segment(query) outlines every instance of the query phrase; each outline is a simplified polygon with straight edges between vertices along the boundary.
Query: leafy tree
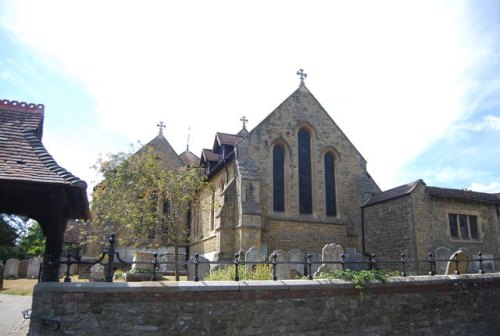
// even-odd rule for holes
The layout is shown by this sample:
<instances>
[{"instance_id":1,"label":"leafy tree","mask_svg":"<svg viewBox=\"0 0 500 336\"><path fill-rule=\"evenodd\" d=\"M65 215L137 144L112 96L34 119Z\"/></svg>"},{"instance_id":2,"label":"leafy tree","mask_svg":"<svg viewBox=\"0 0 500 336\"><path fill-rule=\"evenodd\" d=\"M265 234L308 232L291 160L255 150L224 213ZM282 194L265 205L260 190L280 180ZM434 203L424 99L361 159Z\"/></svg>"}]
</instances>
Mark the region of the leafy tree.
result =
<instances>
[{"instance_id":1,"label":"leafy tree","mask_svg":"<svg viewBox=\"0 0 500 336\"><path fill-rule=\"evenodd\" d=\"M100 159L95 166L96 170L102 175L103 180L93 191L91 207L93 222L99 228L96 232L99 238L112 232L121 232L120 241L130 244L153 245L173 244L176 261L178 259L179 247L188 242L188 233L187 217L197 193L205 184L205 178L201 169L189 168L185 167L175 170L167 169L161 155L152 148L144 148L144 150L134 154L121 153L108 155L107 161ZM176 280L179 280L179 268L176 264Z\"/></svg>"},{"instance_id":2,"label":"leafy tree","mask_svg":"<svg viewBox=\"0 0 500 336\"><path fill-rule=\"evenodd\" d=\"M43 254L45 245L44 244L45 240L40 225L35 221L23 216L4 214L0 214L0 260L5 260L9 258L15 258L22 259L30 255L39 255Z\"/></svg>"},{"instance_id":3,"label":"leafy tree","mask_svg":"<svg viewBox=\"0 0 500 336\"><path fill-rule=\"evenodd\" d=\"M41 226L36 222L32 221L28 229L27 235L22 236L18 245L20 250L26 255L34 256L35 255L40 256L44 254L45 248L45 237L42 230Z\"/></svg>"}]
</instances>

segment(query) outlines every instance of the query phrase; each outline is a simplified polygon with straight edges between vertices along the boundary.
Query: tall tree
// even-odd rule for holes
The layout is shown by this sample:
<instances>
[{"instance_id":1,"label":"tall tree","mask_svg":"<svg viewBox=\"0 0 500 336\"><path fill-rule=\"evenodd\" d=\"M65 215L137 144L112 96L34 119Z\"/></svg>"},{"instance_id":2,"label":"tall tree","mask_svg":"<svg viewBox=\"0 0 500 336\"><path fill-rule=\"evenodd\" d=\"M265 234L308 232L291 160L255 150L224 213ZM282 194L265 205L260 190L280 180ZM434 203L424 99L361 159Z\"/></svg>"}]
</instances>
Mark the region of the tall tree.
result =
<instances>
[{"instance_id":1,"label":"tall tree","mask_svg":"<svg viewBox=\"0 0 500 336\"><path fill-rule=\"evenodd\" d=\"M103 176L103 180L93 191L91 208L93 221L99 228L98 233L123 232L120 236L120 241L130 244L162 245L167 244L174 246L175 261L179 259L179 247L188 242L189 231L188 224L188 215L197 193L205 184L205 177L201 169L183 167L176 170L165 169L165 164L161 155L151 147L139 153L133 154L120 153L108 155L107 160L99 160L94 168ZM175 274L179 281L179 269L176 263Z\"/></svg>"}]
</instances>

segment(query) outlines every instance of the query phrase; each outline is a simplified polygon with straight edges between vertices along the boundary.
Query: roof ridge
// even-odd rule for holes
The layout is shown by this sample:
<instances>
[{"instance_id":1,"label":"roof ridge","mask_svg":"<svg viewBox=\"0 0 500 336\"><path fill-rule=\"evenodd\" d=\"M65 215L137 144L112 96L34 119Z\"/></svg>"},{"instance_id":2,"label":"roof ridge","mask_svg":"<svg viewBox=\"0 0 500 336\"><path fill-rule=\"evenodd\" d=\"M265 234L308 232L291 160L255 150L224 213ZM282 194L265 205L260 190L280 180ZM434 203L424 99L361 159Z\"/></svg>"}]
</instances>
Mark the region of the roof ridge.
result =
<instances>
[{"instance_id":1,"label":"roof ridge","mask_svg":"<svg viewBox=\"0 0 500 336\"><path fill-rule=\"evenodd\" d=\"M31 103L21 102L14 100L11 101L6 99L2 99L1 101L0 99L0 108L6 108L10 110L16 111L29 112L37 112L44 113L44 107L46 107L42 104L35 104Z\"/></svg>"}]
</instances>

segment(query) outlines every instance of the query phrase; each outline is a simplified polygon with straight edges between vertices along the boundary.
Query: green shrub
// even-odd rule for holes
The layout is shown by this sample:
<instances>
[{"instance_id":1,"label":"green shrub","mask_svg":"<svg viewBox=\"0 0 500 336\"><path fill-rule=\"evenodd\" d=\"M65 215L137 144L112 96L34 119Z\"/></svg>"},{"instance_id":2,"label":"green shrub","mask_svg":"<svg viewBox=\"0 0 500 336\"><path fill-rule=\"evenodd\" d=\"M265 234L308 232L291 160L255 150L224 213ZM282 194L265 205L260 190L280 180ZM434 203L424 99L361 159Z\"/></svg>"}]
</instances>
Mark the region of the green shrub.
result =
<instances>
[{"instance_id":1,"label":"green shrub","mask_svg":"<svg viewBox=\"0 0 500 336\"><path fill-rule=\"evenodd\" d=\"M380 270L364 270L360 271L346 270L337 270L333 271L329 271L323 272L319 274L318 279L341 279L351 281L353 281L357 289L363 289L367 287L370 282L377 280L383 283L387 283L387 274Z\"/></svg>"},{"instance_id":2,"label":"green shrub","mask_svg":"<svg viewBox=\"0 0 500 336\"><path fill-rule=\"evenodd\" d=\"M252 272L248 272L245 265L241 263L238 269L239 280L271 280L272 278L270 265L264 264L255 264L254 268ZM210 281L230 281L234 280L235 274L235 269L234 265L228 265L212 270L209 276L204 279Z\"/></svg>"}]
</instances>

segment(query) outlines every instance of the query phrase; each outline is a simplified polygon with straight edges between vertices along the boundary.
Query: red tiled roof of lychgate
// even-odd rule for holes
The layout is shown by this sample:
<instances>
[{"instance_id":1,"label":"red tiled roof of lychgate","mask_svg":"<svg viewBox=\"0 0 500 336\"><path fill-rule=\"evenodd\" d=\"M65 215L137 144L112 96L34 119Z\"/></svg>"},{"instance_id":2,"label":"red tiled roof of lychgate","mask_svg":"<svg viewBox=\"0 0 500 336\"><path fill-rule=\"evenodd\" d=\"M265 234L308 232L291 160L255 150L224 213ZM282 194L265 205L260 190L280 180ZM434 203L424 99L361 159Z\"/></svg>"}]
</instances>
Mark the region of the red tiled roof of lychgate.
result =
<instances>
[{"instance_id":1,"label":"red tiled roof of lychgate","mask_svg":"<svg viewBox=\"0 0 500 336\"><path fill-rule=\"evenodd\" d=\"M0 179L36 181L37 182L57 183L73 185L78 184L84 187L85 182L76 177L58 165L42 144L41 139L43 124L44 106L40 105L12 102L5 100L0 100Z\"/></svg>"},{"instance_id":2,"label":"red tiled roof of lychgate","mask_svg":"<svg viewBox=\"0 0 500 336\"><path fill-rule=\"evenodd\" d=\"M88 214L88 202L86 194L86 183L63 168L59 166L41 142L43 129L44 106L40 105L21 103L16 101L0 100L0 181L8 181L12 182L19 181L34 183L43 183L63 185L71 187L71 192L75 193L77 201L82 207L82 211Z\"/></svg>"}]
</instances>

